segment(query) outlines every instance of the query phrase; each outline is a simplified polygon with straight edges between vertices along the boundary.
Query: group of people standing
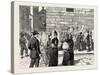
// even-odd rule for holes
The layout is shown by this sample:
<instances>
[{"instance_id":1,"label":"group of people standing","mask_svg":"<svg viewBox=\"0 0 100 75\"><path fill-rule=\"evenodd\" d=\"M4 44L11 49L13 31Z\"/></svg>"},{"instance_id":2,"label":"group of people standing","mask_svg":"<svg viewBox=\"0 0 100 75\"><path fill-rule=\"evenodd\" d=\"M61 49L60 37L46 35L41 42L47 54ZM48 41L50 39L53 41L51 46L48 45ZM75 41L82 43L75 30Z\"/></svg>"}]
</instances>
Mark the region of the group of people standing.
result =
<instances>
[{"instance_id":1,"label":"group of people standing","mask_svg":"<svg viewBox=\"0 0 100 75\"><path fill-rule=\"evenodd\" d=\"M58 57L59 46L58 46L61 41L58 38L58 34L56 30L55 29L54 34L50 33L50 35L49 33L47 38L49 39L46 42L46 46L43 46L43 50L45 54L43 55L41 48L41 44L39 38L38 40L39 35L38 31L36 31L32 32L32 35L31 36L27 35L28 36L27 39L25 38L26 34L21 33L20 35L19 44L20 42L20 47L21 51L20 49L21 58L24 58L24 52L25 50L25 55L26 57L30 56L31 61L30 62L30 66L29 66L30 68L36 66L34 67L39 67L39 65L41 57L43 57L44 60L42 61L45 62L46 66L58 66L58 59L59 55ZM84 36L82 32L78 33L80 34L78 36L77 34L76 43L73 39L74 36L71 33L67 34L63 40L63 41L60 47L62 47L63 55L62 65L74 65L74 51L76 46L79 51L85 50L88 49L86 50L91 51L93 48L93 44L92 33L88 31L85 39L84 41ZM28 45L27 45L26 41L27 42L28 39ZM50 37L54 36L53 37L53 38ZM27 51L29 50L30 52ZM44 58L45 57L47 58Z\"/></svg>"},{"instance_id":2,"label":"group of people standing","mask_svg":"<svg viewBox=\"0 0 100 75\"><path fill-rule=\"evenodd\" d=\"M77 38L76 38L76 45L75 46L79 51L87 50L87 51L90 51L93 50L94 47L93 37L92 37L92 32L88 31L85 34L81 32L79 33L79 35L77 36ZM86 35L85 35L86 34Z\"/></svg>"},{"instance_id":3,"label":"group of people standing","mask_svg":"<svg viewBox=\"0 0 100 75\"><path fill-rule=\"evenodd\" d=\"M20 49L21 57L22 58L23 58L23 54L25 50L25 56L27 57L29 55L31 60L30 62L30 66L29 66L30 68L36 66L34 67L39 67L40 58L43 56L41 51L40 48L40 40L39 42L38 37L39 33L37 31L33 31L35 32L32 32L32 35L28 43L28 47L27 47L26 43L25 34L21 34L20 38L19 42L20 40L20 45L21 51ZM46 46L45 50L46 48L46 54L45 54L47 58L45 59L49 61L47 62L46 65L51 66L58 66L58 53L59 49L58 47L59 41L57 37L58 37L58 35L57 31L54 31L54 32L53 36L55 37L51 38L52 34L51 32L48 36L48 40ZM73 46L74 44L72 39L72 35L68 35L70 36L64 40L67 44L66 47L68 44L68 47L63 49L64 53L63 58L62 65L74 65L74 59ZM28 49L30 50L30 53L28 53Z\"/></svg>"}]
</instances>

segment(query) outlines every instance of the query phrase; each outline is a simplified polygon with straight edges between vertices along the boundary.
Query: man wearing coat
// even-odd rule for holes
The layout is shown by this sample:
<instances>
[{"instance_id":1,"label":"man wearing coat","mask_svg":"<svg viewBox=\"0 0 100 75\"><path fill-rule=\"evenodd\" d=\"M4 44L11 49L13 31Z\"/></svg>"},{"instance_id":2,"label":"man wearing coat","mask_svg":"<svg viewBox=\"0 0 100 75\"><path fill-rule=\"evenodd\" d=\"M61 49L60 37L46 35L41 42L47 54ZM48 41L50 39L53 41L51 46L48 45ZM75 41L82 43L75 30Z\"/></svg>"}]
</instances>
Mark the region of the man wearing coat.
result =
<instances>
[{"instance_id":1,"label":"man wearing coat","mask_svg":"<svg viewBox=\"0 0 100 75\"><path fill-rule=\"evenodd\" d=\"M33 37L30 39L28 48L30 49L30 56L31 60L29 68L30 67L31 68L35 66L35 67L39 67L40 53L41 55L40 49L39 40L37 38L39 33L36 31L33 32Z\"/></svg>"}]
</instances>

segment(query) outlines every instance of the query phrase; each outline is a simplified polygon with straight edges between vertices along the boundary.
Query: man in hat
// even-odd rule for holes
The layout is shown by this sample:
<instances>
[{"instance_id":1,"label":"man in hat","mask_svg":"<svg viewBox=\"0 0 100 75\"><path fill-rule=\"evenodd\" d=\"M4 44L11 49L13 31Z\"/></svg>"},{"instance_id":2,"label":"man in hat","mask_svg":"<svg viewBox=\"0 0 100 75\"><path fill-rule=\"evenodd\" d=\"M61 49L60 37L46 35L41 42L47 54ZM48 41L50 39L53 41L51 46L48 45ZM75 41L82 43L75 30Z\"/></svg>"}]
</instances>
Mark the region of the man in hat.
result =
<instances>
[{"instance_id":1,"label":"man in hat","mask_svg":"<svg viewBox=\"0 0 100 75\"><path fill-rule=\"evenodd\" d=\"M30 67L31 68L35 66L35 67L39 67L40 54L41 54L40 50L39 41L37 38L39 33L36 31L34 31L33 34L32 38L30 39L28 48L30 49L30 56L31 60L29 68Z\"/></svg>"}]
</instances>

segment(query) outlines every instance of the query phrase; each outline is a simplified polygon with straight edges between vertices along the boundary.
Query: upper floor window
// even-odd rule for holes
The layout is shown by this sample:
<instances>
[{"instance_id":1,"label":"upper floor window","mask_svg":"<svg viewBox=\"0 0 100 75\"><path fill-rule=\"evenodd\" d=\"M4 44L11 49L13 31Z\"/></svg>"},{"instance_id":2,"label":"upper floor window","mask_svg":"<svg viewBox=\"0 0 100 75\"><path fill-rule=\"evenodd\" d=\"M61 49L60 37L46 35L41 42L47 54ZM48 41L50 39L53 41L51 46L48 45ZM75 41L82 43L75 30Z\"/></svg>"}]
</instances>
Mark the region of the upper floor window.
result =
<instances>
[{"instance_id":1,"label":"upper floor window","mask_svg":"<svg viewBox=\"0 0 100 75\"><path fill-rule=\"evenodd\" d=\"M69 12L74 12L74 8L66 8L66 11Z\"/></svg>"}]
</instances>

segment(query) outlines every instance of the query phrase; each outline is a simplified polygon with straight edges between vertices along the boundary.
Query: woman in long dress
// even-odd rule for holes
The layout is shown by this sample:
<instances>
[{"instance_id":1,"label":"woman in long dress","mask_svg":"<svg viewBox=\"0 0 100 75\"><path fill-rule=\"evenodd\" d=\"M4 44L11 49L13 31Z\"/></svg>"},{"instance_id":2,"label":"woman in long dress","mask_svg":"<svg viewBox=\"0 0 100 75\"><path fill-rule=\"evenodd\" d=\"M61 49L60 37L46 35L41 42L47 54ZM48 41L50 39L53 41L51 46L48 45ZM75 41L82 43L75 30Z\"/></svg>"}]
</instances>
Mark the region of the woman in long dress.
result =
<instances>
[{"instance_id":1,"label":"woman in long dress","mask_svg":"<svg viewBox=\"0 0 100 75\"><path fill-rule=\"evenodd\" d=\"M65 48L63 48L64 50L64 54L63 61L62 65L74 65L74 53L73 49L74 43L72 39L72 35L70 34L66 40L65 38Z\"/></svg>"},{"instance_id":2,"label":"woman in long dress","mask_svg":"<svg viewBox=\"0 0 100 75\"><path fill-rule=\"evenodd\" d=\"M67 35L65 40L64 40L62 48L63 48L64 53L63 58L62 65L68 65L69 63L69 61L70 55L68 51L69 48L68 37Z\"/></svg>"},{"instance_id":3,"label":"woman in long dress","mask_svg":"<svg viewBox=\"0 0 100 75\"><path fill-rule=\"evenodd\" d=\"M74 65L74 49L73 51L74 44L73 39L71 34L70 33L68 42L69 44L69 48L70 60L70 65Z\"/></svg>"},{"instance_id":4,"label":"woman in long dress","mask_svg":"<svg viewBox=\"0 0 100 75\"><path fill-rule=\"evenodd\" d=\"M54 37L51 42L52 42L52 48L50 52L50 55L49 66L57 66L58 64L58 42L57 33L58 32L54 31Z\"/></svg>"}]
</instances>

